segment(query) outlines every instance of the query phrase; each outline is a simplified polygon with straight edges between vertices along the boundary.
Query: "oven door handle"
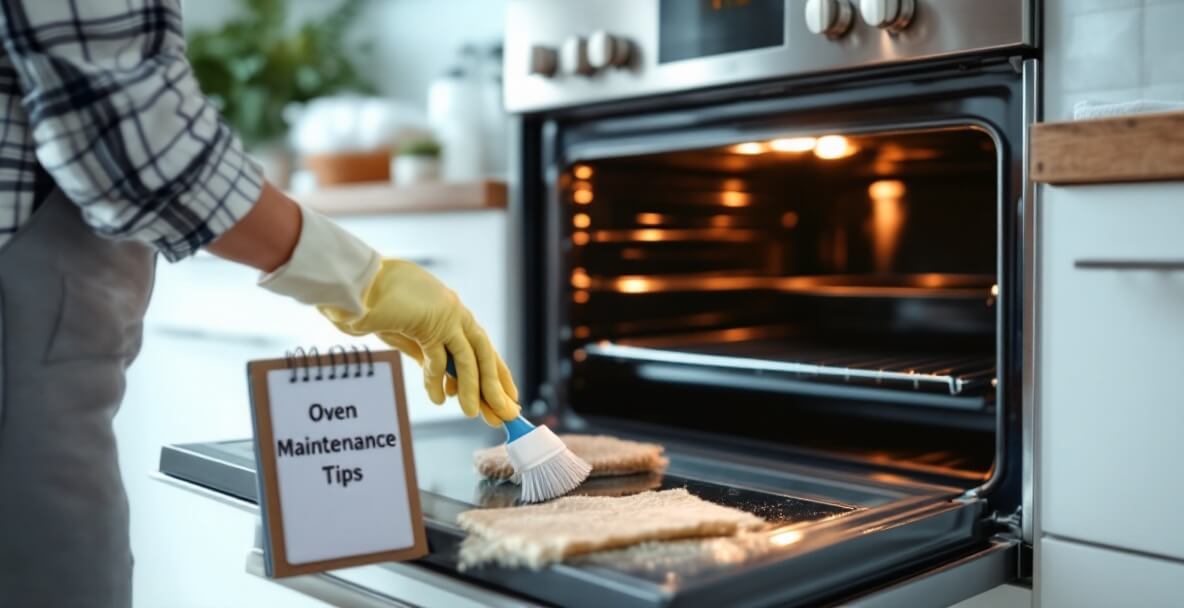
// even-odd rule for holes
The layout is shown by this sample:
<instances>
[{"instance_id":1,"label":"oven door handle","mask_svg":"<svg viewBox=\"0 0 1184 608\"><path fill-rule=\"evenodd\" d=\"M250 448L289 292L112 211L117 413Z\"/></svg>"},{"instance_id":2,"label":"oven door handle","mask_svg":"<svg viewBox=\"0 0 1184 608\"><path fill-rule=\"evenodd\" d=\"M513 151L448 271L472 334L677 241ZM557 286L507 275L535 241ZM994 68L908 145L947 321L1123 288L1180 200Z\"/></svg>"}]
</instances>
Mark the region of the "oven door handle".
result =
<instances>
[{"instance_id":1,"label":"oven door handle","mask_svg":"<svg viewBox=\"0 0 1184 608\"><path fill-rule=\"evenodd\" d=\"M1074 268L1086 270L1114 270L1184 272L1184 260L1141 260L1133 259L1129 260L1119 259L1079 259L1074 262Z\"/></svg>"}]
</instances>

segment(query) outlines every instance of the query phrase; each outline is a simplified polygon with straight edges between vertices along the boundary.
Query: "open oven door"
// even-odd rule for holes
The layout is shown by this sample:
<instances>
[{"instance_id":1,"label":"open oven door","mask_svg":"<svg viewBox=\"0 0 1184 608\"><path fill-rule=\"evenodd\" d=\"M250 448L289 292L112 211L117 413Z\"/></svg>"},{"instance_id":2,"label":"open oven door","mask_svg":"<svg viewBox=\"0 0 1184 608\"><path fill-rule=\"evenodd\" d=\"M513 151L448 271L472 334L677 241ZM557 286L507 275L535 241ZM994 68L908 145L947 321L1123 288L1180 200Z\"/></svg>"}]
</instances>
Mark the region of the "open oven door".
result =
<instances>
[{"instance_id":1,"label":"open oven door","mask_svg":"<svg viewBox=\"0 0 1184 608\"><path fill-rule=\"evenodd\" d=\"M483 602L574 606L751 606L831 604L945 606L1008 582L1017 573L1015 542L998 536L982 500L961 498L959 489L912 481L891 475L870 476L794 463L775 464L760 458L667 441L671 464L665 474L593 480L582 491L639 491L680 486L706 499L759 513L775 525L767 531L741 538L675 542L653 551L618 551L539 570L488 568L460 571L456 554L464 533L455 524L457 514L473 508L514 504L514 490L479 479L470 462L472 451L501 441L500 434L466 420L423 424L414 428L416 460L431 555L397 568L424 568L438 581L454 580L458 588L477 588L488 594ZM251 440L165 446L160 471L167 479L199 491L214 491L246 506L257 500ZM328 576L323 581L337 581L319 594L340 604L373 606L380 593ZM288 580L310 594L319 586ZM392 606L408 598L389 597Z\"/></svg>"}]
</instances>

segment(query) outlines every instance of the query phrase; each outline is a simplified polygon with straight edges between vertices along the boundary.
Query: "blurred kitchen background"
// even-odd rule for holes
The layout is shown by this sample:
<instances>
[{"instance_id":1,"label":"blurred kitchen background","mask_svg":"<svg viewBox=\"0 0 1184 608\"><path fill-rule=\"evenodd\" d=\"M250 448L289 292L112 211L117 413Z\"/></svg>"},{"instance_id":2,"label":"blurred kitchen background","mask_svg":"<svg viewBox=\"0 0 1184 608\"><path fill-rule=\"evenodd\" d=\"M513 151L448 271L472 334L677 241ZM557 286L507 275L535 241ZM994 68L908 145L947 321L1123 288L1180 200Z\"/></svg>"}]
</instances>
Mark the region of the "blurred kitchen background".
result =
<instances>
[{"instance_id":1,"label":"blurred kitchen background","mask_svg":"<svg viewBox=\"0 0 1184 608\"><path fill-rule=\"evenodd\" d=\"M505 0L191 0L182 2L191 59L204 91L217 101L272 180L283 185L299 200L333 217L384 254L420 262L457 291L510 361L516 353L507 342L505 202L506 118L501 109L500 79ZM319 606L323 604L244 573L244 560L255 531L255 517L152 480L162 445L251 435L245 372L247 360L281 356L293 347L354 343L384 348L378 341L357 341L340 334L314 311L256 288L256 273L203 254L177 264L160 264L142 352L130 371L127 395L116 422L122 469L130 500L137 606ZM461 415L455 403L436 408L422 394L419 367L405 358L409 404L413 421ZM465 243L463 251L445 244Z\"/></svg>"}]
</instances>

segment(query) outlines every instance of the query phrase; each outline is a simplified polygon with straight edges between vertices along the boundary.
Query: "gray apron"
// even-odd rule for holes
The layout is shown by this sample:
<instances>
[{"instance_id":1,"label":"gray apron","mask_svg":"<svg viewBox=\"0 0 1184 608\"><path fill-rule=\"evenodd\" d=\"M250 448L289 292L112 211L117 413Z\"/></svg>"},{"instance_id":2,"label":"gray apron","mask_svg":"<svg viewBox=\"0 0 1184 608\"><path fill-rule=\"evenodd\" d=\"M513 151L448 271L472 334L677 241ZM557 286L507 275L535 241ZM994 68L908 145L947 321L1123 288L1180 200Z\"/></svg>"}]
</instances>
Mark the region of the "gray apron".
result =
<instances>
[{"instance_id":1,"label":"gray apron","mask_svg":"<svg viewBox=\"0 0 1184 608\"><path fill-rule=\"evenodd\" d=\"M125 370L139 350L143 317L152 286L155 258L151 248L139 242L102 240L81 219L80 210L55 188L26 225L0 250L0 547L0 607L48 606L123 607L131 605L132 558L130 553L127 500L120 476L112 423L125 389Z\"/></svg>"}]
</instances>

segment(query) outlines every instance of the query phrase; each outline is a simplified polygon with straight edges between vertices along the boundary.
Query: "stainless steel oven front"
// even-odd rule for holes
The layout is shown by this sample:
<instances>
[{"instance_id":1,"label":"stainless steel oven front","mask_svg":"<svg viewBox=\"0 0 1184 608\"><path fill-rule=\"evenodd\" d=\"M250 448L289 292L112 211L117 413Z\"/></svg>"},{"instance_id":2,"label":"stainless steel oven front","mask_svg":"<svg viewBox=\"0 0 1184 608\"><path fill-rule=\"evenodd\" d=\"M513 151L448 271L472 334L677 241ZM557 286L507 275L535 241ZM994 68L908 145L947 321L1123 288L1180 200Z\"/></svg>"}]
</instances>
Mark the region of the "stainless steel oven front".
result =
<instances>
[{"instance_id":1,"label":"stainless steel oven front","mask_svg":"<svg viewBox=\"0 0 1184 608\"><path fill-rule=\"evenodd\" d=\"M522 362L518 372L530 410L569 430L608 431L664 440L673 449L676 472L714 485L750 487L735 471L801 475L812 481L762 487L789 497L811 496L854 506L853 513L798 529L815 543L805 555L753 558L792 580L827 567L834 578L826 589L788 590L725 568L760 589L751 601L875 601L980 553L1013 579L1023 573L1024 509L1030 510L1023 392L1028 223L1031 196L1024 168L1027 126L1037 118L1037 5L1031 1L915 0L676 0L581 2L520 0L510 2L506 59L507 105L521 116L512 209L519 251ZM820 556L854 550L831 526L883 525L905 504L927 509L974 505L973 524L921 528L945 538L918 552L863 547L843 568ZM943 489L884 502L847 503L819 487L840 478L846 483ZM717 587L688 585L670 590L675 603L720 592ZM722 467L709 472L689 464L702 458Z\"/></svg>"}]
</instances>

